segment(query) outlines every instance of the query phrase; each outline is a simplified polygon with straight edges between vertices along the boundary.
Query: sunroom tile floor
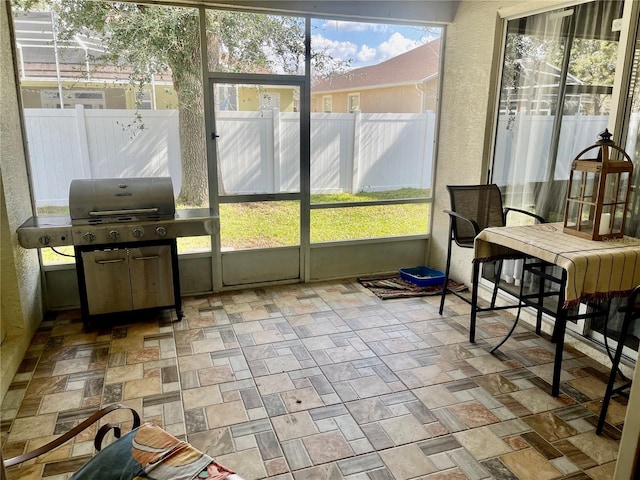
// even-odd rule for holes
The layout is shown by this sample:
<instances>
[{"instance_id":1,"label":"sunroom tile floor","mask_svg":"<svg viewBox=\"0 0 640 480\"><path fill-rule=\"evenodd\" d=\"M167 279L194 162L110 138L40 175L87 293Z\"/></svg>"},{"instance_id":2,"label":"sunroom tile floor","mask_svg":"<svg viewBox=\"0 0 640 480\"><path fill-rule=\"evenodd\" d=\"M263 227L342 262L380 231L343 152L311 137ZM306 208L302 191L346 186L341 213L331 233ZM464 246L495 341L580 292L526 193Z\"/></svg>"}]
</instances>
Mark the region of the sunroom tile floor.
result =
<instances>
[{"instance_id":1,"label":"sunroom tile floor","mask_svg":"<svg viewBox=\"0 0 640 480\"><path fill-rule=\"evenodd\" d=\"M46 320L38 330L3 403L1 428L4 458L30 450L54 438L101 407L119 402L135 408L145 421L154 422L212 456L248 480L265 478L305 480L318 479L380 480L431 479L612 479L625 409L624 400L616 397L609 408L606 436L597 436L594 431L609 369L567 347L564 354L561 394L557 399L549 396L554 345L521 326L495 356L488 351L506 332L513 318L503 312L479 317L476 344L468 343L469 306L450 295L444 317L437 314L439 296L381 301L354 280L263 288L184 298L185 319L174 323L175 312L165 311L83 333L78 311L63 312ZM53 453L9 471L9 479L64 479L93 453L90 435L83 435Z\"/></svg>"}]
</instances>

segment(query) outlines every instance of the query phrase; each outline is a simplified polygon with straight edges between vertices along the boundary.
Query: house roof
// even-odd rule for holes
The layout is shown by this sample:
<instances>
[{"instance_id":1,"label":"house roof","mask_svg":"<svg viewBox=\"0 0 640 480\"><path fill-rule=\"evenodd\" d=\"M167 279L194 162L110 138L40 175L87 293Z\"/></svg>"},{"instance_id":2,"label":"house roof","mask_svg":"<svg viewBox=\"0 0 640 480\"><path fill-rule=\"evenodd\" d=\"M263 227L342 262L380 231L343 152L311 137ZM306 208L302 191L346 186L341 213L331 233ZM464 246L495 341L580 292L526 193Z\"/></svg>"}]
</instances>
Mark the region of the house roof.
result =
<instances>
[{"instance_id":1,"label":"house roof","mask_svg":"<svg viewBox=\"0 0 640 480\"><path fill-rule=\"evenodd\" d=\"M397 85L421 83L425 80L438 74L439 65L440 39L436 39L428 43L378 64L352 70L343 74L323 79L314 84L312 88L314 94L332 91L362 89L385 85Z\"/></svg>"}]
</instances>

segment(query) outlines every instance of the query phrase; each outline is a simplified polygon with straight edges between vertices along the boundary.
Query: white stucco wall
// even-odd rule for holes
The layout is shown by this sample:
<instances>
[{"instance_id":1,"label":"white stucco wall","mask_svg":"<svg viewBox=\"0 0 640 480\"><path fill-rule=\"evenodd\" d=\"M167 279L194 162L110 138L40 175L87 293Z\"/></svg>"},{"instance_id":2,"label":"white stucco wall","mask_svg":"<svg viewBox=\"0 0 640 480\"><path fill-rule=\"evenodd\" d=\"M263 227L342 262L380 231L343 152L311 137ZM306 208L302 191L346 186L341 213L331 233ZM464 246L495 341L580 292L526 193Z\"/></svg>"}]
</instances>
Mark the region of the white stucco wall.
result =
<instances>
[{"instance_id":1,"label":"white stucco wall","mask_svg":"<svg viewBox=\"0 0 640 480\"><path fill-rule=\"evenodd\" d=\"M442 270L445 266L449 220L447 215L441 212L450 208L449 196L445 185L479 184L487 182L492 136L491 126L498 73L501 62L500 54L503 18L528 13L536 13L542 9L549 9L569 2L552 0L532 1L506 0L498 1L462 0L457 10L453 23L447 27L442 78L440 126L435 181L432 236L430 244L429 265ZM470 283L472 250L454 246L451 268L451 277L458 281Z\"/></svg>"},{"instance_id":2,"label":"white stucco wall","mask_svg":"<svg viewBox=\"0 0 640 480\"><path fill-rule=\"evenodd\" d=\"M0 9L0 189L0 322L6 337L0 348L0 398L4 398L6 392L28 347L32 337L43 316L39 267L36 250L24 250L17 244L16 228L32 214L19 111L19 107L9 29L9 2L1 2Z\"/></svg>"}]
</instances>

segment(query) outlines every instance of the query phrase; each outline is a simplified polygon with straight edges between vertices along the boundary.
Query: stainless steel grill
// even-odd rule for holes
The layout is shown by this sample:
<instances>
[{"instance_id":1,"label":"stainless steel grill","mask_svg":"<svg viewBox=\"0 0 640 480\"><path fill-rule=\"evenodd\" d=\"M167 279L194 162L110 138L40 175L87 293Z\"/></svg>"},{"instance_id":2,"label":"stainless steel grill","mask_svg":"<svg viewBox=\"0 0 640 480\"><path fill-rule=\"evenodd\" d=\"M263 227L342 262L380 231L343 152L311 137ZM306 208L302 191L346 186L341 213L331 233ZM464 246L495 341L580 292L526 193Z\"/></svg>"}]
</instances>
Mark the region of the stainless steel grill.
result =
<instances>
[{"instance_id":1,"label":"stainless steel grill","mask_svg":"<svg viewBox=\"0 0 640 480\"><path fill-rule=\"evenodd\" d=\"M72 225L115 223L137 221L162 220L173 219L175 212L174 194L171 179L167 177L149 178L78 180L73 180L70 185L69 194L69 208Z\"/></svg>"},{"instance_id":2,"label":"stainless steel grill","mask_svg":"<svg viewBox=\"0 0 640 480\"><path fill-rule=\"evenodd\" d=\"M19 243L25 248L38 248L71 245L79 246L112 244L192 236L211 235L216 233L215 217L209 209L203 208L176 211L171 180L167 177L151 177L147 178L80 180L73 180L70 187L69 200L70 216L47 216L31 217L20 226L17 231Z\"/></svg>"},{"instance_id":3,"label":"stainless steel grill","mask_svg":"<svg viewBox=\"0 0 640 480\"><path fill-rule=\"evenodd\" d=\"M182 318L176 238L187 236L213 235L216 228L215 215L208 209L195 209L176 211L171 179L167 177L151 177L147 178L76 180L71 181L69 195L69 217L31 217L18 228L18 241L24 248L37 248L74 245L81 308L86 329L91 316L160 307L175 307L178 318Z\"/></svg>"}]
</instances>

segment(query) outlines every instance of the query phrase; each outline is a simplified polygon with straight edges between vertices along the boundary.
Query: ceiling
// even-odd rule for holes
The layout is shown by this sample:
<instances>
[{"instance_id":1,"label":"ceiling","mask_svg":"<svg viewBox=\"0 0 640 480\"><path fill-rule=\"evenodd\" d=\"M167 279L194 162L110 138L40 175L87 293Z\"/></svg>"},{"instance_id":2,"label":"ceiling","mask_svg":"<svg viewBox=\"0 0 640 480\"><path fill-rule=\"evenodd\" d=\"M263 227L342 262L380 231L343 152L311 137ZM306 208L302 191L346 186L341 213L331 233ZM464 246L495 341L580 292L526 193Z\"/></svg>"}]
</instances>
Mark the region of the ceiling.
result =
<instances>
[{"instance_id":1,"label":"ceiling","mask_svg":"<svg viewBox=\"0 0 640 480\"><path fill-rule=\"evenodd\" d=\"M170 1L156 0L151 3L182 5L201 5L226 9L240 9L257 12L277 12L298 15L312 15L318 17L327 18L357 20L368 20L383 23L389 23L444 24L452 22L460 0L334 0L324 1L302 0L176 0Z\"/></svg>"}]
</instances>

